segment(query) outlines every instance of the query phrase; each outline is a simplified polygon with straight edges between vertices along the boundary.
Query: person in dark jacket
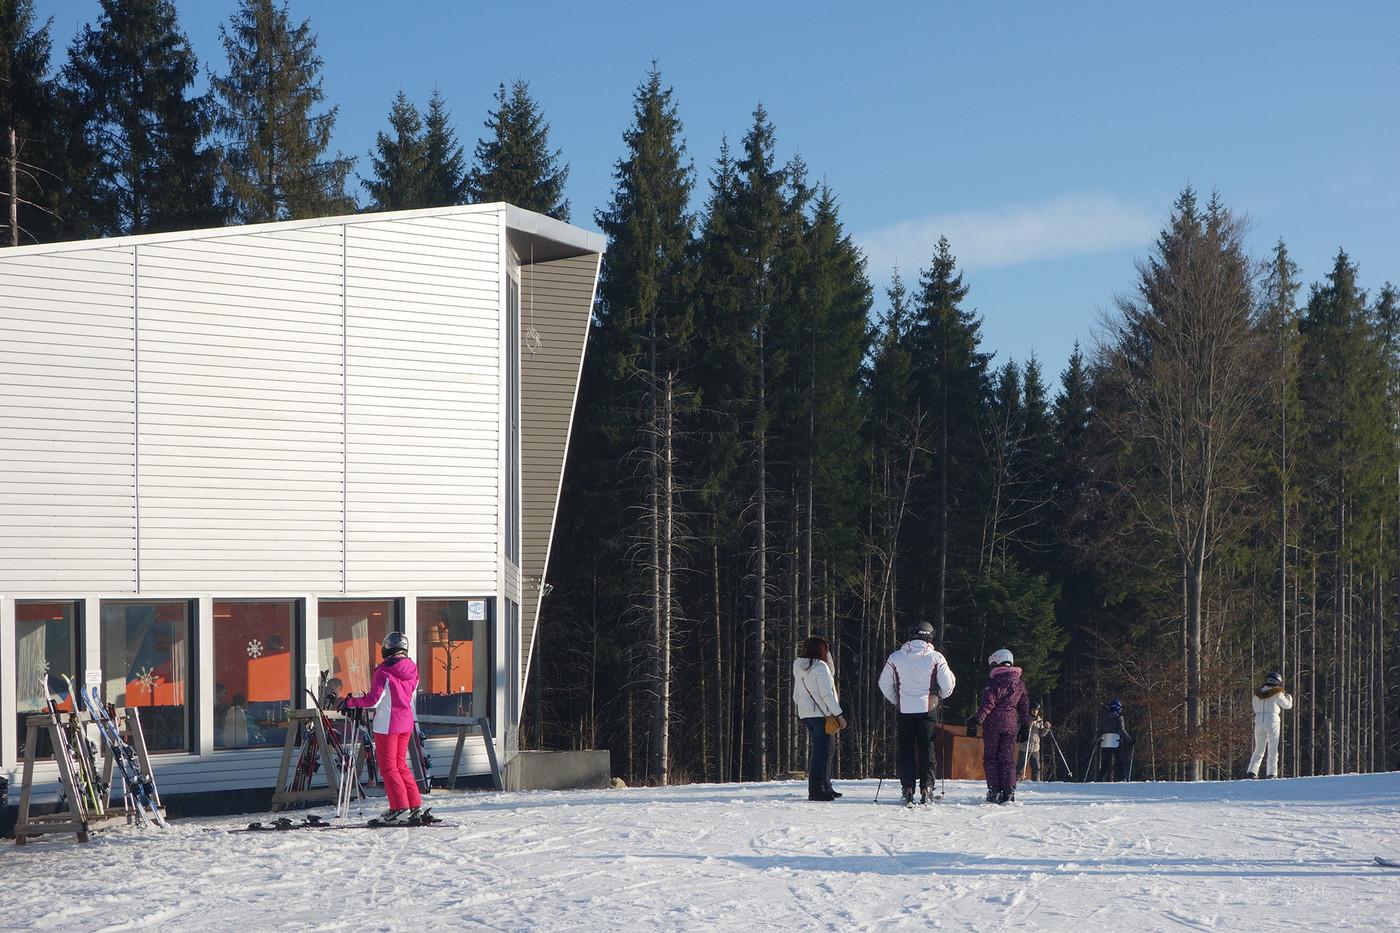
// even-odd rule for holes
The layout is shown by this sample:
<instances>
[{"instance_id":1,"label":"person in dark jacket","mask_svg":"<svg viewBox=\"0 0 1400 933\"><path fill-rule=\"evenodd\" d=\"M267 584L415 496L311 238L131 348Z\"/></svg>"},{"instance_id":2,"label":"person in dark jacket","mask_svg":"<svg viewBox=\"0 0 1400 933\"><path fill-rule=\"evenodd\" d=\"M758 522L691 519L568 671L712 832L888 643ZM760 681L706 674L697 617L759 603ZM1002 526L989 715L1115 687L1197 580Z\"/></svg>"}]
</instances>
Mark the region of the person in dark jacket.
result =
<instances>
[{"instance_id":1,"label":"person in dark jacket","mask_svg":"<svg viewBox=\"0 0 1400 933\"><path fill-rule=\"evenodd\" d=\"M1132 747L1134 740L1125 727L1122 715L1122 704L1117 700L1113 700L1100 712L1098 733L1099 737L1100 761L1097 780L1101 782L1119 780L1123 779L1127 761L1125 754Z\"/></svg>"},{"instance_id":2,"label":"person in dark jacket","mask_svg":"<svg viewBox=\"0 0 1400 933\"><path fill-rule=\"evenodd\" d=\"M988 788L986 801L1002 804L1013 801L1017 778L1017 736L1023 724L1030 724L1030 703L1026 689L1020 678L1021 669L1015 666L1013 654L1008 649L1000 649L989 656L990 676L975 718L984 742L983 763Z\"/></svg>"}]
</instances>

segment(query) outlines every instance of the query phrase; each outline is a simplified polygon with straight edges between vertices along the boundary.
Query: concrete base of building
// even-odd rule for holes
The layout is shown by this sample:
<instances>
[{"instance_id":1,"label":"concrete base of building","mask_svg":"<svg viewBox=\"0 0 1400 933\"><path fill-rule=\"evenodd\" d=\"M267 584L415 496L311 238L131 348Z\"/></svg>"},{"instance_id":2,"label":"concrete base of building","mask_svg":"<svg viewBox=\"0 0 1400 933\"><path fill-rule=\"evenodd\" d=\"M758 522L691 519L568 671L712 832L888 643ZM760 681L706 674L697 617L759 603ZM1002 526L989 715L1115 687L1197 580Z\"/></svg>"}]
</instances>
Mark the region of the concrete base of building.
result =
<instances>
[{"instance_id":1,"label":"concrete base of building","mask_svg":"<svg viewBox=\"0 0 1400 933\"><path fill-rule=\"evenodd\" d=\"M606 750L588 750L584 751L523 751L514 756L504 767L502 777L506 791L536 790L607 789L611 783L611 763L610 752Z\"/></svg>"}]
</instances>

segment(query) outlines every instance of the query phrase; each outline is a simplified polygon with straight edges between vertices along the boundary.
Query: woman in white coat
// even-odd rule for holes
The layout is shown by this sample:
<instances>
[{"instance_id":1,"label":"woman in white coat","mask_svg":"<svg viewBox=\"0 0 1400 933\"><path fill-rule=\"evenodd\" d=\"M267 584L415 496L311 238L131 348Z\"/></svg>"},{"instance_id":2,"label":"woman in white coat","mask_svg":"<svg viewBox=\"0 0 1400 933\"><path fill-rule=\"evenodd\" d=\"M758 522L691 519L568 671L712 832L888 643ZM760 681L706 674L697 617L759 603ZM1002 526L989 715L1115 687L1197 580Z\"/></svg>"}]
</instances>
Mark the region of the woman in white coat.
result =
<instances>
[{"instance_id":1,"label":"woman in white coat","mask_svg":"<svg viewBox=\"0 0 1400 933\"><path fill-rule=\"evenodd\" d=\"M1266 677L1264 683L1253 693L1252 704L1254 712L1255 738L1254 749L1247 770L1247 777L1277 777L1281 732L1281 712L1292 708L1293 702L1291 696L1284 690L1281 674L1272 671ZM1260 768L1267 763L1267 772Z\"/></svg>"},{"instance_id":2,"label":"woman in white coat","mask_svg":"<svg viewBox=\"0 0 1400 933\"><path fill-rule=\"evenodd\" d=\"M829 777L832 736L826 732L827 717L835 717L839 728L844 728L847 724L839 704L831 666L829 644L821 636L810 636L805 641L793 667L794 679L793 696L799 718L809 731L811 752L808 770L810 801L832 801L842 795L832 788Z\"/></svg>"}]
</instances>

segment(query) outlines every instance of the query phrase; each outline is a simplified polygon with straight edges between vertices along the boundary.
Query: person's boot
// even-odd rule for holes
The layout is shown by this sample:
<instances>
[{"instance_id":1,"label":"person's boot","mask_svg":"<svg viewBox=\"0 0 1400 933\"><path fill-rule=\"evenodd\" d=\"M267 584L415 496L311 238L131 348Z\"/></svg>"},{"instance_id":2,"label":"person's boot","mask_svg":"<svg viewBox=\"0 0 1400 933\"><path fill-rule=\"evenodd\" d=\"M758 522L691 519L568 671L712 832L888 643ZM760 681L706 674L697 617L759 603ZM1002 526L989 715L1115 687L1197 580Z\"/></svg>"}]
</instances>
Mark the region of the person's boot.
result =
<instances>
[{"instance_id":1,"label":"person's boot","mask_svg":"<svg viewBox=\"0 0 1400 933\"><path fill-rule=\"evenodd\" d=\"M1008 787L1001 787L999 791L997 803L1002 805L1014 801L1014 788Z\"/></svg>"},{"instance_id":2,"label":"person's boot","mask_svg":"<svg viewBox=\"0 0 1400 933\"><path fill-rule=\"evenodd\" d=\"M1251 771L1246 773L1245 777L1248 779L1255 779L1257 776L1255 772Z\"/></svg>"},{"instance_id":3,"label":"person's boot","mask_svg":"<svg viewBox=\"0 0 1400 933\"><path fill-rule=\"evenodd\" d=\"M906 787L902 788L901 799L905 806L914 806L914 789L911 785Z\"/></svg>"},{"instance_id":4,"label":"person's boot","mask_svg":"<svg viewBox=\"0 0 1400 933\"><path fill-rule=\"evenodd\" d=\"M987 791L985 800L989 803L993 803L997 802L1001 788L989 786Z\"/></svg>"}]
</instances>

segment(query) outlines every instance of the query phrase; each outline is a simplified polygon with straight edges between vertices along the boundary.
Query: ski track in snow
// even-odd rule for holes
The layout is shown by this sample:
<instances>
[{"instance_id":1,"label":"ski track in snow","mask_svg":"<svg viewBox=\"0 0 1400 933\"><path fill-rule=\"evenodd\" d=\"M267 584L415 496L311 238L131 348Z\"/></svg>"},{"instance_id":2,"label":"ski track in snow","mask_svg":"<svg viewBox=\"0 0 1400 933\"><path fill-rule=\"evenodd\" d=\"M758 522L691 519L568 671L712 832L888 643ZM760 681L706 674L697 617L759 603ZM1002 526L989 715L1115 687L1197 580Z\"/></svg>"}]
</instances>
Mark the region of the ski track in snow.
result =
<instances>
[{"instance_id":1,"label":"ski track in snow","mask_svg":"<svg viewBox=\"0 0 1400 933\"><path fill-rule=\"evenodd\" d=\"M1400 855L1400 774L1245 782L1110 785L1023 784L1009 807L986 805L980 783L949 782L945 801L909 810L877 791L877 781L839 782L844 799L820 806L805 801L805 783L710 785L601 791L433 794L431 803L455 827L232 833L257 816L175 819L169 829L108 829L80 847L71 835L36 837L23 847L0 843L0 929L83 931L189 930L201 933L280 931L633 931L1068 930L1075 931L1387 930L1392 928L1396 873L1372 864L1372 855Z\"/></svg>"}]
</instances>

